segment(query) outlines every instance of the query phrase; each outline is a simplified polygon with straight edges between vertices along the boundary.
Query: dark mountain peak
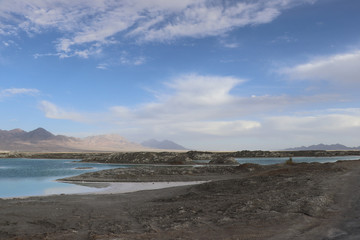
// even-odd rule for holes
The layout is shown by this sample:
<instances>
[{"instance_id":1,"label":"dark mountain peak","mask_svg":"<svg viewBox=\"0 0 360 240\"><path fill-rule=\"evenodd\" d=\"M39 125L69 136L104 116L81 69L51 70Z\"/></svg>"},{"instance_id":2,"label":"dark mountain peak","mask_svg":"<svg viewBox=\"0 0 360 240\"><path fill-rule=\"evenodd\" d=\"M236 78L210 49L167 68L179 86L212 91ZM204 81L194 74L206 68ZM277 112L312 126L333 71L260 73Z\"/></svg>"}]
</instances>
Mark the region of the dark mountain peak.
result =
<instances>
[{"instance_id":1,"label":"dark mountain peak","mask_svg":"<svg viewBox=\"0 0 360 240\"><path fill-rule=\"evenodd\" d=\"M40 128L36 128L35 130L29 131L32 132L44 132L51 133L45 129L41 127L38 127Z\"/></svg>"},{"instance_id":2,"label":"dark mountain peak","mask_svg":"<svg viewBox=\"0 0 360 240\"><path fill-rule=\"evenodd\" d=\"M145 141L140 144L143 146L158 149L176 150L187 150L186 148L172 141L168 140L159 141L155 139L152 139Z\"/></svg>"},{"instance_id":3,"label":"dark mountain peak","mask_svg":"<svg viewBox=\"0 0 360 240\"><path fill-rule=\"evenodd\" d=\"M34 130L27 133L25 137L26 139L27 140L34 141L49 140L54 138L56 136L51 133L43 128L38 128Z\"/></svg>"}]
</instances>

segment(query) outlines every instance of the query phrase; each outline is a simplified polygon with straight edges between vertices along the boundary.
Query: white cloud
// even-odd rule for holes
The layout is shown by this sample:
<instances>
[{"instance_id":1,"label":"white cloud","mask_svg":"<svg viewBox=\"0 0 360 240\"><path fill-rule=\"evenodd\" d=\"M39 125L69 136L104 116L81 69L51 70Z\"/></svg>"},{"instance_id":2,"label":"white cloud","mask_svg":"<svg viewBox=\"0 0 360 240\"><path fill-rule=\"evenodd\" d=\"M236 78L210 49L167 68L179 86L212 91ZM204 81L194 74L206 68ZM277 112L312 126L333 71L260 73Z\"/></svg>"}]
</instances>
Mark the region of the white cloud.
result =
<instances>
[{"instance_id":1,"label":"white cloud","mask_svg":"<svg viewBox=\"0 0 360 240\"><path fill-rule=\"evenodd\" d=\"M278 113L297 105L310 105L315 102L321 102L329 100L329 96L314 96L300 97L278 96L261 96L241 97L232 93L239 85L245 82L245 80L232 77L212 76L205 76L194 74L189 74L177 78L165 84L168 87L167 94L157 94L157 101L152 102L139 105L134 108L130 108L123 106L115 106L110 109L114 117L114 122L122 126L127 125L133 129L141 129L142 134L156 135L167 134L175 135L182 134L186 132L188 136L202 135L231 136L239 135L261 127L262 123L257 120L248 119L251 117L260 116L266 113L273 112Z\"/></svg>"},{"instance_id":2,"label":"white cloud","mask_svg":"<svg viewBox=\"0 0 360 240\"><path fill-rule=\"evenodd\" d=\"M239 47L239 43L233 42L224 42L222 43L224 47L229 48L238 48Z\"/></svg>"},{"instance_id":3,"label":"white cloud","mask_svg":"<svg viewBox=\"0 0 360 240\"><path fill-rule=\"evenodd\" d=\"M104 70L108 70L108 64L104 63L100 64L98 64L96 68L99 69Z\"/></svg>"},{"instance_id":4,"label":"white cloud","mask_svg":"<svg viewBox=\"0 0 360 240\"><path fill-rule=\"evenodd\" d=\"M171 89L175 90L175 94L170 101L175 102L180 102L193 105L220 105L228 103L233 100L233 96L229 92L237 85L244 82L245 80L232 77L214 76L203 76L195 74L191 74L189 75L185 75L178 78L167 84Z\"/></svg>"},{"instance_id":5,"label":"white cloud","mask_svg":"<svg viewBox=\"0 0 360 240\"><path fill-rule=\"evenodd\" d=\"M292 79L305 80L310 80L315 81L322 80L327 81L338 84L359 84L360 82L359 75L360 77L360 51L356 50L348 53L339 54L325 57L320 57L307 63L302 64L292 67L280 70L280 72L287 75Z\"/></svg>"},{"instance_id":6,"label":"white cloud","mask_svg":"<svg viewBox=\"0 0 360 240\"><path fill-rule=\"evenodd\" d=\"M42 110L47 118L56 119L62 119L75 121L80 122L87 122L88 120L81 114L80 113L67 111L63 109L48 101L41 101L39 105L40 110Z\"/></svg>"},{"instance_id":7,"label":"white cloud","mask_svg":"<svg viewBox=\"0 0 360 240\"><path fill-rule=\"evenodd\" d=\"M131 65L136 66L144 64L146 62L146 58L142 56L135 57L130 55L127 51L123 51L121 54L119 61L120 64L125 65Z\"/></svg>"},{"instance_id":8,"label":"white cloud","mask_svg":"<svg viewBox=\"0 0 360 240\"><path fill-rule=\"evenodd\" d=\"M243 26L269 23L279 16L283 10L301 4L312 2L308 0L270 0L240 1L224 0L226 1L202 0L168 1L162 0L154 0L150 1L142 0L121 0L117 1L105 0L89 1L85 0L71 1L55 0L51 1L45 0L32 1L28 0L13 0L0 3L0 24L1 28L0 35L11 35L24 31L31 35L40 34L48 30L55 30L62 35L58 39L56 48L61 57L81 56L85 58L92 54L97 54L104 45L113 44L126 40L145 42L150 41L167 41L185 37L198 37L217 36Z\"/></svg>"},{"instance_id":9,"label":"white cloud","mask_svg":"<svg viewBox=\"0 0 360 240\"><path fill-rule=\"evenodd\" d=\"M0 91L0 98L9 97L17 95L28 95L32 96L37 95L41 92L37 89L19 88L11 88L7 89L4 89Z\"/></svg>"},{"instance_id":10,"label":"white cloud","mask_svg":"<svg viewBox=\"0 0 360 240\"><path fill-rule=\"evenodd\" d=\"M314 112L306 114L294 113L285 115L268 117L264 118L261 122L262 126L258 131L253 134L264 142L268 141L272 142L269 146L278 144L277 148L279 149L289 147L309 146L309 145L322 143L327 144L331 144L340 143L349 146L359 146L358 137L360 133L360 109L329 109L324 111Z\"/></svg>"},{"instance_id":11,"label":"white cloud","mask_svg":"<svg viewBox=\"0 0 360 240\"><path fill-rule=\"evenodd\" d=\"M158 90L153 102L140 104L134 107L118 106L111 107L107 112L97 113L82 113L65 110L48 101L40 102L40 108L48 118L69 120L94 124L116 131L127 137L135 138L140 141L149 138L167 138L184 142L199 149L203 148L208 144L208 149L229 150L243 149L251 146L263 149L281 149L287 147L315 144L322 142L327 144L340 142L352 146L360 133L360 108L332 109L302 113L292 111L300 106L312 106L316 103L326 102L330 100L337 101L336 96L302 96L296 97L284 96L240 96L235 92L247 82L245 80L229 76L206 76L195 74L189 74L175 78L164 84L165 89ZM217 146L217 140L223 144Z\"/></svg>"},{"instance_id":12,"label":"white cloud","mask_svg":"<svg viewBox=\"0 0 360 240\"><path fill-rule=\"evenodd\" d=\"M10 40L6 41L2 41L3 46L5 47L9 47L13 45L16 45L14 41ZM1 35L1 31L0 33Z\"/></svg>"},{"instance_id":13,"label":"white cloud","mask_svg":"<svg viewBox=\"0 0 360 240\"><path fill-rule=\"evenodd\" d=\"M39 108L44 112L46 117L54 119L65 119L82 122L89 122L89 118L94 123L106 122L107 126L112 125L116 128L121 128L125 132L131 134L135 134L139 132L145 136L160 135L168 134L173 135L181 135L185 133L189 135L234 136L260 127L260 122L246 119L247 113L254 111L265 110L260 105L264 104L264 108L269 109L269 100L273 97L241 98L230 93L237 86L246 81L234 77L208 76L203 76L195 74L190 74L176 78L169 82L165 83L166 93L157 95L156 101L142 104L132 108L121 106L112 106L107 113L81 113L65 110L48 101L42 101ZM277 108L280 104L276 103L273 107Z\"/></svg>"},{"instance_id":14,"label":"white cloud","mask_svg":"<svg viewBox=\"0 0 360 240\"><path fill-rule=\"evenodd\" d=\"M193 74L192 74L179 77L170 82L164 84L169 88L165 91L172 93L157 94L157 101L149 103L142 104L132 109L128 109L123 106L118 106L111 109L116 113L120 113L122 118L126 112L125 116L131 116L132 120L144 122L146 121L150 123L155 122L165 122L169 123L173 121L175 122L188 121L207 120L216 118L221 112L225 113L224 109L224 105L228 104L232 105L235 100L234 96L229 93L234 87L244 81L244 80L231 77L209 76L204 76Z\"/></svg>"},{"instance_id":15,"label":"white cloud","mask_svg":"<svg viewBox=\"0 0 360 240\"><path fill-rule=\"evenodd\" d=\"M170 40L179 37L194 37L215 36L231 30L234 28L252 24L260 24L269 22L276 17L279 13L276 9L267 8L265 9L257 4L239 3L226 9L223 5L209 6L205 4L201 4L187 8L172 21L159 28L154 27L150 27L147 33L143 36L144 40L150 41L157 40Z\"/></svg>"},{"instance_id":16,"label":"white cloud","mask_svg":"<svg viewBox=\"0 0 360 240\"><path fill-rule=\"evenodd\" d=\"M304 116L290 116L272 117L268 119L273 128L279 131L285 131L307 133L307 134L311 133L315 134L321 132L325 133L336 132L342 132L347 129L351 129L360 127L360 115L338 114L322 114L324 115Z\"/></svg>"},{"instance_id":17,"label":"white cloud","mask_svg":"<svg viewBox=\"0 0 360 240\"><path fill-rule=\"evenodd\" d=\"M109 68L120 66L118 65L133 66L139 66L145 64L147 60L147 58L143 56L136 56L126 51L122 51L120 55L116 58L112 58L107 60L106 62L98 64L96 67L97 69L106 70L111 69Z\"/></svg>"},{"instance_id":18,"label":"white cloud","mask_svg":"<svg viewBox=\"0 0 360 240\"><path fill-rule=\"evenodd\" d=\"M189 134L199 133L204 135L227 136L236 136L242 133L261 127L261 123L256 121L251 121L235 120L233 121L214 121L192 122L188 122L184 124L178 124L180 128L185 132Z\"/></svg>"},{"instance_id":19,"label":"white cloud","mask_svg":"<svg viewBox=\"0 0 360 240\"><path fill-rule=\"evenodd\" d=\"M270 42L273 43L290 43L297 42L298 40L297 38L293 37L288 33L284 33L283 35L279 36Z\"/></svg>"}]
</instances>

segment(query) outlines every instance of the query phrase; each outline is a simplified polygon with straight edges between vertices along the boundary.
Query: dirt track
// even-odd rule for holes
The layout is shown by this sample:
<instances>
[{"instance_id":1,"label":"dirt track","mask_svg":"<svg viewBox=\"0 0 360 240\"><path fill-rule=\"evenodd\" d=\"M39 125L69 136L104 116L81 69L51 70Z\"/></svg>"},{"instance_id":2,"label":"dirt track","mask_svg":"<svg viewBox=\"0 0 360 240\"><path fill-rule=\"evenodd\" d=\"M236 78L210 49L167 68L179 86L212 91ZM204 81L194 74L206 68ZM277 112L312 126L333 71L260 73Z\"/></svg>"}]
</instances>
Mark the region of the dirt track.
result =
<instances>
[{"instance_id":1,"label":"dirt track","mask_svg":"<svg viewBox=\"0 0 360 240\"><path fill-rule=\"evenodd\" d=\"M359 206L360 192L360 161L349 161L330 164L302 164L261 167L250 165L229 167L226 174L223 167L218 170L184 172L175 179L191 180L195 177L214 180L206 184L124 194L100 195L65 195L22 199L0 200L0 239L277 239L360 239L360 210ZM138 180L156 176L171 179L168 170L160 174L155 170L141 170L142 175L135 175ZM123 174L121 178L117 169L104 175L108 179L129 179L133 174Z\"/></svg>"}]
</instances>

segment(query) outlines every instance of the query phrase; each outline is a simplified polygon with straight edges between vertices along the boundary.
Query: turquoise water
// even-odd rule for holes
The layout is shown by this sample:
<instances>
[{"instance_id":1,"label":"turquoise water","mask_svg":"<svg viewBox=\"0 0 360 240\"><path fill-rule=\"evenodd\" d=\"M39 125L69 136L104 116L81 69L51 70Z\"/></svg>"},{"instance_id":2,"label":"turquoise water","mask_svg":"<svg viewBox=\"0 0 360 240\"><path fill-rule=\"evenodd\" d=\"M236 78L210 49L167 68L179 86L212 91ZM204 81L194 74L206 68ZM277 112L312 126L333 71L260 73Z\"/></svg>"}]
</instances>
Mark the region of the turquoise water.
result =
<instances>
[{"instance_id":1,"label":"turquoise water","mask_svg":"<svg viewBox=\"0 0 360 240\"><path fill-rule=\"evenodd\" d=\"M67 193L77 193L94 191L94 188L65 183L57 182L54 180L61 178L77 175L88 172L97 171L107 169L123 167L127 167L126 165L87 163L82 163L77 160L68 160L64 159L60 160L38 159L0 159L0 198L41 195L45 195ZM92 168L90 169L76 169L78 168Z\"/></svg>"},{"instance_id":2,"label":"turquoise water","mask_svg":"<svg viewBox=\"0 0 360 240\"><path fill-rule=\"evenodd\" d=\"M292 160L299 163L302 162L317 162L321 163L330 162L335 162L339 160L356 160L360 159L360 156L340 156L338 157L293 157ZM285 158L236 158L237 161L242 164L245 163L251 163L263 165L277 164L282 163L283 163L290 158L287 157Z\"/></svg>"}]
</instances>

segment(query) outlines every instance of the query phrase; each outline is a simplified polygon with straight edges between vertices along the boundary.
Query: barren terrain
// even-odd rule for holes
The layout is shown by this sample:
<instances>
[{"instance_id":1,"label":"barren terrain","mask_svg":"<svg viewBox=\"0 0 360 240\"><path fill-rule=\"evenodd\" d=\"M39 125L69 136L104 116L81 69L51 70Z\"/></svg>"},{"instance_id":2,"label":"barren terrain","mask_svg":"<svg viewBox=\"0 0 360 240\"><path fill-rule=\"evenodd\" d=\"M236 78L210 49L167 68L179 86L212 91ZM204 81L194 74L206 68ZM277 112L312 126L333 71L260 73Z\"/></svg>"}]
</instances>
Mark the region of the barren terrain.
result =
<instances>
[{"instance_id":1,"label":"barren terrain","mask_svg":"<svg viewBox=\"0 0 360 240\"><path fill-rule=\"evenodd\" d=\"M0 239L180 239L360 239L359 212L360 182L360 161L344 161L342 162L322 164L317 163L263 166L249 164L237 166L201 167L187 167L136 168L127 172L123 169L108 170L96 173L88 174L68 180L79 181L178 181L213 180L204 184L122 194L86 195L63 195L0 200Z\"/></svg>"}]
</instances>

